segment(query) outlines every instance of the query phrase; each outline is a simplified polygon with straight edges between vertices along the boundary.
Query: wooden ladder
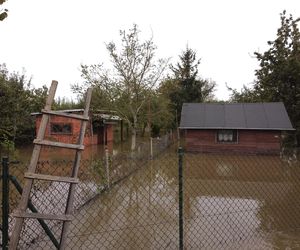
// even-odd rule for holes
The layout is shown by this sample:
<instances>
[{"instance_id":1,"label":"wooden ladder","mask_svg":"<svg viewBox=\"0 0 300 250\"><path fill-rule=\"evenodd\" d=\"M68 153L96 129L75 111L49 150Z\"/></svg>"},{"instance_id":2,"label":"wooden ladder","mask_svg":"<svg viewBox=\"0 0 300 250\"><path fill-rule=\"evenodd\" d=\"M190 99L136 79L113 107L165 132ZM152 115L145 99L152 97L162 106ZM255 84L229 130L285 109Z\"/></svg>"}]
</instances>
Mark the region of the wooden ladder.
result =
<instances>
[{"instance_id":1,"label":"wooden ladder","mask_svg":"<svg viewBox=\"0 0 300 250\"><path fill-rule=\"evenodd\" d=\"M16 218L9 245L9 249L17 249L18 244L20 237L23 224L25 218L29 218L41 220L58 220L63 222L62 230L58 249L64 249L66 246L67 232L72 219L74 195L75 193L75 186L79 181L77 177L81 158L81 152L84 148L83 142L87 123L89 119L88 115L91 98L92 90L91 88L88 89L86 94L85 107L83 115L72 114L60 112L51 111L51 107L53 102L58 82L56 81L52 81L45 107L42 111L43 114L37 137L33 142L34 143L34 147L30 163L28 168L28 172L24 174L25 180L24 188L18 208L12 215ZM60 182L70 183L66 205L65 214L60 215L50 214L32 213L26 212L28 207L32 185L34 180L40 180ZM72 173L70 177L57 176L40 174L36 173L37 165L42 147L43 146L58 147L76 150L75 158L72 169ZM71 118L81 120L81 127L77 145L50 141L44 139L48 121L51 115Z\"/></svg>"}]
</instances>

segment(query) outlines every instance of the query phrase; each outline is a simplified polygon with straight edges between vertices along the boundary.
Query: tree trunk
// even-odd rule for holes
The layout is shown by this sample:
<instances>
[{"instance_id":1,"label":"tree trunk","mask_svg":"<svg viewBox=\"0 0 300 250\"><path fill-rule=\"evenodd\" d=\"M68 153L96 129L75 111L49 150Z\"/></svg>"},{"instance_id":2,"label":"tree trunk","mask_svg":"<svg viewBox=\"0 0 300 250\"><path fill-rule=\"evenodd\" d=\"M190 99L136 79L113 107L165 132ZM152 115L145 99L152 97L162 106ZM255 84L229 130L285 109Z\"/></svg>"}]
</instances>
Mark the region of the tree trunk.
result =
<instances>
[{"instance_id":1,"label":"tree trunk","mask_svg":"<svg viewBox=\"0 0 300 250\"><path fill-rule=\"evenodd\" d=\"M131 151L134 151L136 148L136 143L137 127L137 118L135 115L133 118L133 122L132 126L133 125L131 129L132 134L131 143Z\"/></svg>"},{"instance_id":2,"label":"tree trunk","mask_svg":"<svg viewBox=\"0 0 300 250\"><path fill-rule=\"evenodd\" d=\"M131 151L134 151L136 147L136 129L134 128L132 128L131 144Z\"/></svg>"}]
</instances>

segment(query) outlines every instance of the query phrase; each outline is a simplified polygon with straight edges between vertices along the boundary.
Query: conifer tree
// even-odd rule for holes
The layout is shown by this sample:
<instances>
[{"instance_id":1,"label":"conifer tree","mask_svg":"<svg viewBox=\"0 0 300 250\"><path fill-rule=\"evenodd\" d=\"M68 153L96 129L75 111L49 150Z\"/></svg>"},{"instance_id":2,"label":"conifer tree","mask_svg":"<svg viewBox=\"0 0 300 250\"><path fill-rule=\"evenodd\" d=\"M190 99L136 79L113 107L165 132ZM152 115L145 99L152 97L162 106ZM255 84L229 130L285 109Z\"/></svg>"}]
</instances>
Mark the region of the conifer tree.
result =
<instances>
[{"instance_id":1,"label":"conifer tree","mask_svg":"<svg viewBox=\"0 0 300 250\"><path fill-rule=\"evenodd\" d=\"M167 96L170 100L172 107L177 114L177 121L179 121L183 102L184 103L196 103L209 101L213 97L213 93L216 85L215 82L204 79L198 76L198 67L200 63L200 58L198 61L196 58L196 52L188 47L182 53L179 57L179 62L175 66L171 65L170 66L171 71L173 72L173 76L170 77L161 84L160 91Z\"/></svg>"}]
</instances>

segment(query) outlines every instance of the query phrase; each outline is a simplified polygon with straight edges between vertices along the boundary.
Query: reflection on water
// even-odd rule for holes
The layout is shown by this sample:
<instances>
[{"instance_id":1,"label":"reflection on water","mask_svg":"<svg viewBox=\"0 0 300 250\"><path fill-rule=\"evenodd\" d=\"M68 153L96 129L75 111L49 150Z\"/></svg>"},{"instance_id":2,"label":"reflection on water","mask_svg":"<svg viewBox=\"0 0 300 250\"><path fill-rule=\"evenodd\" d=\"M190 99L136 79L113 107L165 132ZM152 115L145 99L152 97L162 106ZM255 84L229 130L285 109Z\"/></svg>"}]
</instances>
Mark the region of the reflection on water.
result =
<instances>
[{"instance_id":1,"label":"reflection on water","mask_svg":"<svg viewBox=\"0 0 300 250\"><path fill-rule=\"evenodd\" d=\"M206 249L271 249L284 246L299 246L300 238L292 237L288 241L288 235L299 228L300 222L300 180L299 176L300 164L290 166L275 156L235 156L224 155L220 156L214 155L186 155L185 214L187 221L188 234L195 237L186 236L186 244L189 249L195 249L199 246ZM284 244L279 238L280 232L284 232L287 239Z\"/></svg>"},{"instance_id":2,"label":"reflection on water","mask_svg":"<svg viewBox=\"0 0 300 250\"><path fill-rule=\"evenodd\" d=\"M243 242L256 236L256 233L259 227L260 222L256 215L260 205L258 201L254 200L233 198L211 197L204 197L198 197L191 202L190 209L193 212L186 211L187 218L186 221L186 235L192 235L192 237L188 236L186 238L186 243L189 249L194 248L223 249L226 247L232 247L233 244L239 242Z\"/></svg>"},{"instance_id":3,"label":"reflection on water","mask_svg":"<svg viewBox=\"0 0 300 250\"><path fill-rule=\"evenodd\" d=\"M95 249L95 245L90 242L97 242L97 249L176 249L178 244L178 234L177 187L176 169L174 163L166 161L165 164L169 165L170 169L163 168L155 160L124 181L113 187L110 191L105 193L91 203L89 207L81 210L73 223L69 244L70 249L74 248L87 249Z\"/></svg>"},{"instance_id":4,"label":"reflection on water","mask_svg":"<svg viewBox=\"0 0 300 250\"><path fill-rule=\"evenodd\" d=\"M186 154L184 161L184 241L186 249L296 249L300 248L300 214L300 168L299 164L292 166L284 163L277 156L242 156L192 155ZM72 224L68 244L69 249L178 249L178 160L174 148L149 163L126 179L99 196L80 210Z\"/></svg>"},{"instance_id":5,"label":"reflection on water","mask_svg":"<svg viewBox=\"0 0 300 250\"><path fill-rule=\"evenodd\" d=\"M234 176L235 172L235 168L234 165L229 165L225 163L222 163L224 164L218 162L216 165L216 171L219 176Z\"/></svg>"}]
</instances>

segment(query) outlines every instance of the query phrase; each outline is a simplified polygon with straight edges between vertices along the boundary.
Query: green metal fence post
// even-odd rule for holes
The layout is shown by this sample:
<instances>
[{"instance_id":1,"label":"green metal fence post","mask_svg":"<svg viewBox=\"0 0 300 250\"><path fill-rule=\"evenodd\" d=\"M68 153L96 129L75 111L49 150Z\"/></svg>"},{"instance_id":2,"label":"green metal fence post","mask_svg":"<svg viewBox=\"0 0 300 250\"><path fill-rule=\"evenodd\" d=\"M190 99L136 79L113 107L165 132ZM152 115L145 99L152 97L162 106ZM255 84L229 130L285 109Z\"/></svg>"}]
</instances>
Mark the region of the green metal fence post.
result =
<instances>
[{"instance_id":1,"label":"green metal fence post","mask_svg":"<svg viewBox=\"0 0 300 250\"><path fill-rule=\"evenodd\" d=\"M179 194L178 192L179 198L179 250L183 250L183 210L183 151L182 147L179 147L178 150L178 169L179 187Z\"/></svg>"},{"instance_id":2,"label":"green metal fence post","mask_svg":"<svg viewBox=\"0 0 300 250\"><path fill-rule=\"evenodd\" d=\"M3 157L2 160L2 249L7 250L8 248L8 230L9 224L8 226L9 210L9 165L9 161L8 157Z\"/></svg>"}]
</instances>

